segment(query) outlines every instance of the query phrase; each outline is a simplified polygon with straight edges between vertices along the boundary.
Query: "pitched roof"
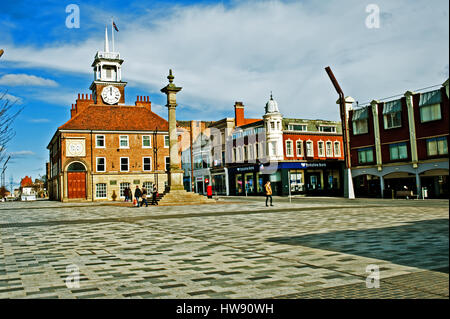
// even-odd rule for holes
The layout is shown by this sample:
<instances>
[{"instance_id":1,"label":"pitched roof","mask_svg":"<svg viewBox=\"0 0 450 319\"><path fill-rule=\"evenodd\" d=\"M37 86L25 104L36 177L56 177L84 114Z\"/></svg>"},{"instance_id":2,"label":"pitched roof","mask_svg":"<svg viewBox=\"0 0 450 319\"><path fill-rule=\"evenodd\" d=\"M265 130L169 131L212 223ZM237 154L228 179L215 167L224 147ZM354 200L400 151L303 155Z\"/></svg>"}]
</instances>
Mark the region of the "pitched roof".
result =
<instances>
[{"instance_id":1,"label":"pitched roof","mask_svg":"<svg viewBox=\"0 0 450 319\"><path fill-rule=\"evenodd\" d=\"M81 112L77 114L59 128L61 130L65 129L78 130L97 130L120 131L149 131L158 129L159 130L164 131L168 130L168 121L154 113L149 108L142 106L121 106L99 105L90 105Z\"/></svg>"}]
</instances>

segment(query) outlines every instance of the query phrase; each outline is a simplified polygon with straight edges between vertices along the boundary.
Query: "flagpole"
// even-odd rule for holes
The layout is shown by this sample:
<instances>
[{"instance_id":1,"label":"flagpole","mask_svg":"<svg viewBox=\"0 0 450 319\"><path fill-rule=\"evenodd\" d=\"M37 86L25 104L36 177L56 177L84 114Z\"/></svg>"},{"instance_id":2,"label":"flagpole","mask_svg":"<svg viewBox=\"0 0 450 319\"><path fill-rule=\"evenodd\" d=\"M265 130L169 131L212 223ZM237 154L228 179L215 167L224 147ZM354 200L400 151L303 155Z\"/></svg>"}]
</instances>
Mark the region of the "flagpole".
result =
<instances>
[{"instance_id":1,"label":"flagpole","mask_svg":"<svg viewBox=\"0 0 450 319\"><path fill-rule=\"evenodd\" d=\"M114 37L114 31L113 22L114 24L113 20L113 16L111 19L112 19L111 27L112 33L112 52L115 52Z\"/></svg>"}]
</instances>

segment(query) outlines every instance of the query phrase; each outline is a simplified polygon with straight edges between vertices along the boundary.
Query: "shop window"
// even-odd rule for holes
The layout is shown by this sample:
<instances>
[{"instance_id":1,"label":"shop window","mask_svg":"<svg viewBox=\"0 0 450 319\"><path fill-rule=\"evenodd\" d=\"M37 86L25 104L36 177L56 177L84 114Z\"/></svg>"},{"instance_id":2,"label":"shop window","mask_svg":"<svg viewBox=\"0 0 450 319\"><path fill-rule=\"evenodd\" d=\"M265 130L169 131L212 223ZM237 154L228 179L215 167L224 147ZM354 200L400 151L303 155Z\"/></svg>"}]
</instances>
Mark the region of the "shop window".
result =
<instances>
[{"instance_id":1,"label":"shop window","mask_svg":"<svg viewBox=\"0 0 450 319\"><path fill-rule=\"evenodd\" d=\"M130 183L126 182L122 182L124 183L120 183L120 197L123 198L125 197L125 189L129 188L130 187Z\"/></svg>"},{"instance_id":2,"label":"shop window","mask_svg":"<svg viewBox=\"0 0 450 319\"><path fill-rule=\"evenodd\" d=\"M431 157L432 156L448 155L448 152L447 137L439 137L441 138L437 138L427 139L427 155Z\"/></svg>"},{"instance_id":3,"label":"shop window","mask_svg":"<svg viewBox=\"0 0 450 319\"><path fill-rule=\"evenodd\" d=\"M406 143L399 143L397 144L393 144L389 146L390 154L390 159L393 160L399 160L406 159L408 158L407 145Z\"/></svg>"},{"instance_id":4,"label":"shop window","mask_svg":"<svg viewBox=\"0 0 450 319\"><path fill-rule=\"evenodd\" d=\"M98 183L100 184L96 184L96 198L106 198L106 183Z\"/></svg>"},{"instance_id":5,"label":"shop window","mask_svg":"<svg viewBox=\"0 0 450 319\"><path fill-rule=\"evenodd\" d=\"M235 179L236 185L235 184L236 188L236 193L238 194L243 192L243 186L242 175L236 175Z\"/></svg>"}]
</instances>

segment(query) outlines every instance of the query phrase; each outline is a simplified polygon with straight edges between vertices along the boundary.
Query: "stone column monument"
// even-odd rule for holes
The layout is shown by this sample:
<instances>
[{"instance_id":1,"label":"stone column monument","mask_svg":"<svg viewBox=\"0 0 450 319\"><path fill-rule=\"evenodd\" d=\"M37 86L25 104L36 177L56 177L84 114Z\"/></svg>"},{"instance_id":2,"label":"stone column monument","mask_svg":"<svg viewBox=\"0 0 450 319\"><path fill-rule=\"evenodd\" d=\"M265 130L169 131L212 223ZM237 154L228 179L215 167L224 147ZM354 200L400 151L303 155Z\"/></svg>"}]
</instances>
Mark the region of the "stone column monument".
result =
<instances>
[{"instance_id":1,"label":"stone column monument","mask_svg":"<svg viewBox=\"0 0 450 319\"><path fill-rule=\"evenodd\" d=\"M180 157L178 151L179 151L179 147L176 123L176 95L182 88L176 86L173 82L174 77L172 74L172 70L169 70L169 76L167 77L169 81L168 85L160 90L167 95L168 118L169 126L169 141L170 163L170 170L168 178L168 183L170 191L177 190L183 190L183 170L180 169L181 165Z\"/></svg>"},{"instance_id":2,"label":"stone column monument","mask_svg":"<svg viewBox=\"0 0 450 319\"><path fill-rule=\"evenodd\" d=\"M169 126L169 141L170 163L170 168L168 178L169 192L165 194L163 198L160 200L160 204L172 205L203 203L207 203L216 202L212 199L208 199L204 196L184 190L183 181L183 170L180 169L181 165L181 162L179 154L179 147L176 123L176 109L177 105L176 100L176 95L182 88L177 86L173 83L174 77L172 74L172 70L169 70L169 77L168 75L169 84L160 90L167 95L168 118Z\"/></svg>"}]
</instances>

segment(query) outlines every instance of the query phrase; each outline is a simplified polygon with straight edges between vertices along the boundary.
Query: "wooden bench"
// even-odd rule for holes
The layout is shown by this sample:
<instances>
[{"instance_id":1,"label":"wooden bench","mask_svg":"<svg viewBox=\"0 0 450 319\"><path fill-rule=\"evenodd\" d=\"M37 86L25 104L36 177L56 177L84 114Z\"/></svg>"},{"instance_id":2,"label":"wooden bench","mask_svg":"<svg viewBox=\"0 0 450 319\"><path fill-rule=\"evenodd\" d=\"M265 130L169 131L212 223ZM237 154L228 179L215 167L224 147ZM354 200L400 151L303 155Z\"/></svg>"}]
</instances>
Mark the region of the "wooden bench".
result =
<instances>
[{"instance_id":1,"label":"wooden bench","mask_svg":"<svg viewBox=\"0 0 450 319\"><path fill-rule=\"evenodd\" d=\"M396 191L396 196L397 198L402 197L403 199L403 197L408 199L409 198L414 198L414 197L418 198L419 196L418 194L414 194L413 191L409 190L399 190L401 191Z\"/></svg>"}]
</instances>

